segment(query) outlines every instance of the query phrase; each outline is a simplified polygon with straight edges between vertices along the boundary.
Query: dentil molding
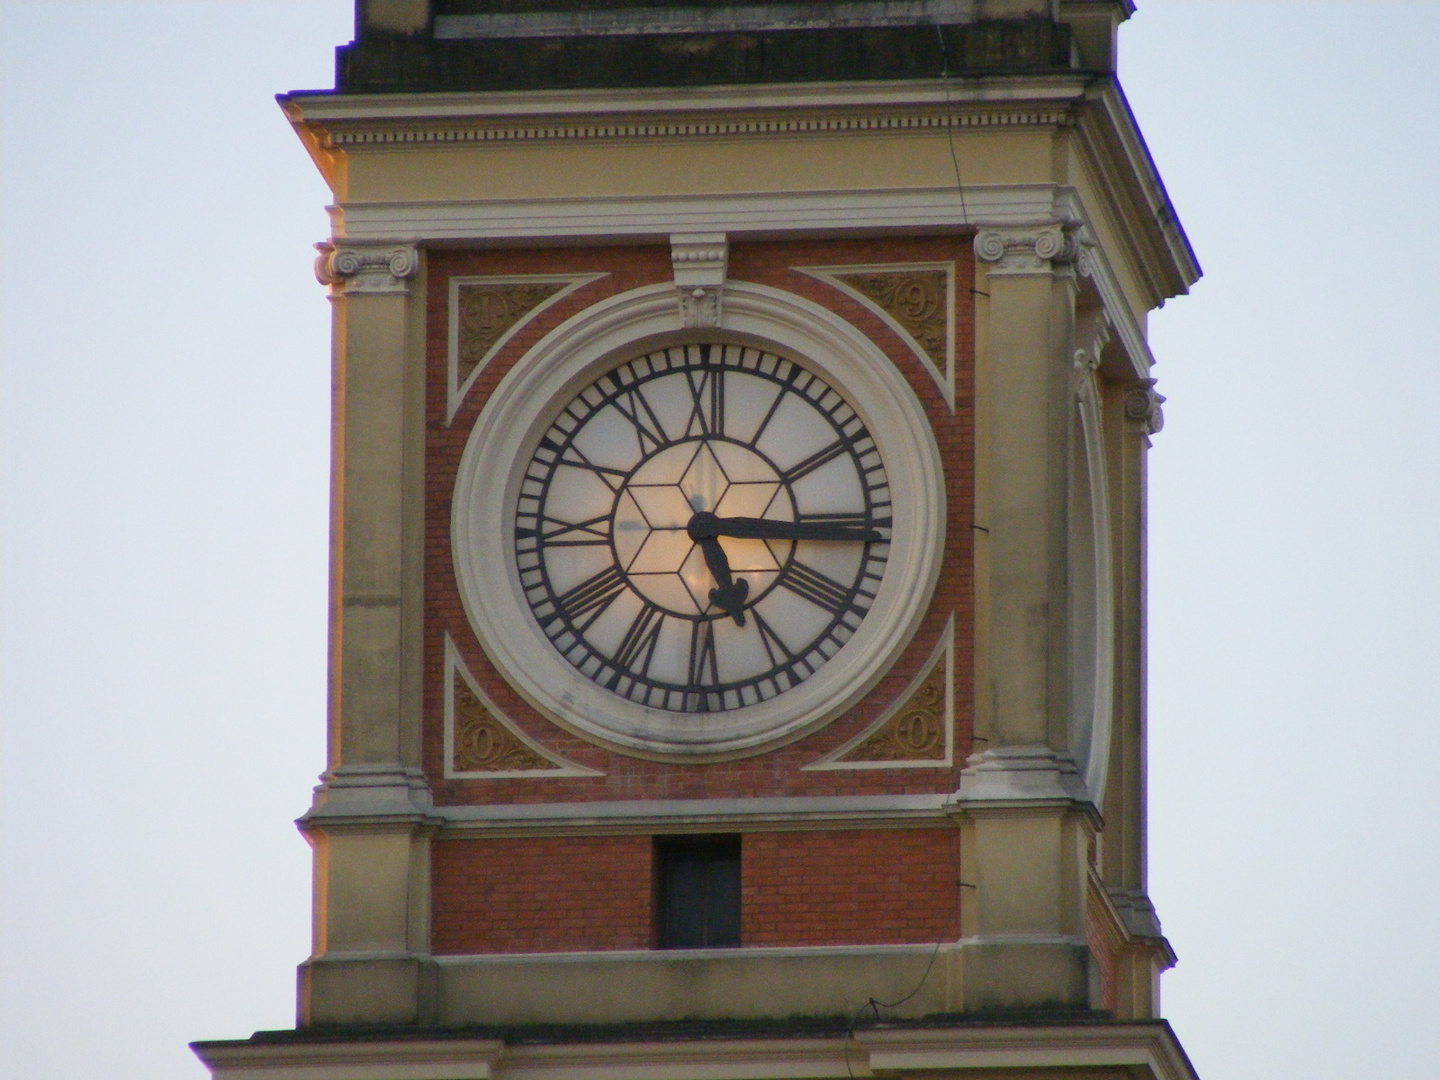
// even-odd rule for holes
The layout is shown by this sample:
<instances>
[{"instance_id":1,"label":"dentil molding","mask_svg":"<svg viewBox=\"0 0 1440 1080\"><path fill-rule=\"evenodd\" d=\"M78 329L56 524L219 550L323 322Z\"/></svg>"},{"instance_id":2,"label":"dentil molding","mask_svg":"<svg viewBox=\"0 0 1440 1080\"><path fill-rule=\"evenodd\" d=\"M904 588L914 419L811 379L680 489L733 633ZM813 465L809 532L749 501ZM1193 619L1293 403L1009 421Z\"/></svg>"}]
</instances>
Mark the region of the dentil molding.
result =
<instances>
[{"instance_id":1,"label":"dentil molding","mask_svg":"<svg viewBox=\"0 0 1440 1080\"><path fill-rule=\"evenodd\" d=\"M321 284L330 286L333 291L347 294L362 293L403 293L407 291L407 280L414 275L419 265L418 249L415 245L334 243L330 241L323 241L314 245L319 253L314 264L316 277Z\"/></svg>"}]
</instances>

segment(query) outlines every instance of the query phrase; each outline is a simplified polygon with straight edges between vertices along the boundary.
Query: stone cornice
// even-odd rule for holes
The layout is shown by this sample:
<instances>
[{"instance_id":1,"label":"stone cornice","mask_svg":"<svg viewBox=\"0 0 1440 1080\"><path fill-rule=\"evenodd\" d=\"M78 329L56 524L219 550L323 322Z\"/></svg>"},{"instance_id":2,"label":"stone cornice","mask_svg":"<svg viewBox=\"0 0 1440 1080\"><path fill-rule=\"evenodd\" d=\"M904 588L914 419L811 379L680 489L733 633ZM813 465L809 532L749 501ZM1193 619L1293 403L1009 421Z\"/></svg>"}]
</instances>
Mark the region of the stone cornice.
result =
<instances>
[{"instance_id":1,"label":"stone cornice","mask_svg":"<svg viewBox=\"0 0 1440 1080\"><path fill-rule=\"evenodd\" d=\"M628 1040L621 1031L612 1040L596 1041L554 1030L543 1040L510 1041L468 1033L400 1038L383 1032L341 1031L323 1036L264 1032L249 1040L197 1042L191 1047L218 1080L239 1080L262 1075L287 1080L324 1075L335 1080L360 1080L382 1075L477 1080L593 1080L620 1075L669 1080L712 1076L846 1078L940 1070L1062 1073L1075 1068L1127 1075L1138 1080L1196 1080L1196 1074L1165 1021L1132 1022L1058 1017L1053 1021L897 1025L817 1035L797 1021L797 1035L725 1036L723 1029L708 1037L664 1037L662 1033L638 1031Z\"/></svg>"},{"instance_id":2,"label":"stone cornice","mask_svg":"<svg viewBox=\"0 0 1440 1080\"><path fill-rule=\"evenodd\" d=\"M345 149L374 147L503 142L623 140L882 132L907 133L918 131L995 127L1052 126L1068 124L1073 118L1067 105L955 109L888 110L884 112L801 116L769 116L591 118L573 120L499 123L487 120L439 122L423 121L411 125L364 123L333 127L321 140L324 146Z\"/></svg>"},{"instance_id":3,"label":"stone cornice","mask_svg":"<svg viewBox=\"0 0 1440 1080\"><path fill-rule=\"evenodd\" d=\"M1107 79L1096 83L1087 94L1091 106L1080 113L1075 129L1080 150L1092 162L1095 175L1106 180L1104 192L1110 212L1120 228L1125 247L1137 255L1132 260L1147 289L1154 295L1153 307L1168 298L1183 294L1201 277L1201 269L1118 81Z\"/></svg>"},{"instance_id":4,"label":"stone cornice","mask_svg":"<svg viewBox=\"0 0 1440 1080\"><path fill-rule=\"evenodd\" d=\"M279 100L292 124L305 125L335 145L394 145L519 138L568 139L758 135L812 132L1070 123L1084 103L1088 77L1079 75L1044 78L1002 77L987 79L983 89L941 79L687 88L682 94L672 90L601 90L362 95L308 94L282 95Z\"/></svg>"},{"instance_id":5,"label":"stone cornice","mask_svg":"<svg viewBox=\"0 0 1440 1080\"><path fill-rule=\"evenodd\" d=\"M487 836L588 834L646 834L656 831L723 831L773 829L943 827L947 824L945 809L948 796L938 795L743 798L692 800L641 800L606 802L435 806L431 812L448 835L483 834Z\"/></svg>"},{"instance_id":6,"label":"stone cornice","mask_svg":"<svg viewBox=\"0 0 1440 1080\"><path fill-rule=\"evenodd\" d=\"M430 827L440 823L433 813L429 788L423 773L419 769L395 765L343 765L326 772L315 789L311 808L296 823L302 831L356 829L371 831L376 829L407 830Z\"/></svg>"},{"instance_id":7,"label":"stone cornice","mask_svg":"<svg viewBox=\"0 0 1440 1080\"><path fill-rule=\"evenodd\" d=\"M666 89L394 94L293 94L280 97L280 103L324 173L333 174L336 156L374 151L555 142L736 139L784 136L826 137L871 133L903 135L1019 127L1066 127L1077 132L1077 146L1101 182L1106 214L1118 224L1125 247L1138 253L1137 268L1149 308L1186 290L1200 275L1199 267L1120 88L1112 78L1078 73L1071 75L995 77L974 84L941 79L685 88L684 92ZM745 222L723 225L733 235L744 235ZM687 229L722 228L709 223L682 225ZM912 193L894 190L891 197L904 200ZM966 204L975 199L967 186Z\"/></svg>"},{"instance_id":8,"label":"stone cornice","mask_svg":"<svg viewBox=\"0 0 1440 1080\"><path fill-rule=\"evenodd\" d=\"M992 748L970 756L961 775L959 788L949 804L954 812L1000 811L1047 807L1069 808L1087 813L1098 819L1098 814L1085 788L1084 780L1073 758L1045 747L1018 746Z\"/></svg>"}]
</instances>

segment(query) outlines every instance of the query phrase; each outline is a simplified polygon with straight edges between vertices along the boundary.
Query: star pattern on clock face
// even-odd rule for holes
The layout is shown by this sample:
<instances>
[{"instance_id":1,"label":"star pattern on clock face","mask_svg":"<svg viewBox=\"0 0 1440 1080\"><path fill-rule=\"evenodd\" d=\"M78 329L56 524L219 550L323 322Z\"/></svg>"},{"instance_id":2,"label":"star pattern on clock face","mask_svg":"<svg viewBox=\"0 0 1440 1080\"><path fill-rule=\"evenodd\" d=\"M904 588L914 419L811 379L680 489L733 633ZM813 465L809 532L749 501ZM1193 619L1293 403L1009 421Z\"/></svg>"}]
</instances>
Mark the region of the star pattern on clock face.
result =
<instances>
[{"instance_id":1,"label":"star pattern on clock face","mask_svg":"<svg viewBox=\"0 0 1440 1080\"><path fill-rule=\"evenodd\" d=\"M714 583L700 544L691 538L687 530L696 512L705 510L724 517L759 517L779 521L794 521L795 510L777 472L764 458L739 444L713 439L680 443L657 453L639 466L617 501L613 529L615 554L634 588L666 610L687 619L714 610L709 594ZM758 599L776 580L794 545L790 540L733 539L724 548L733 577L747 582L748 596Z\"/></svg>"},{"instance_id":2,"label":"star pattern on clock face","mask_svg":"<svg viewBox=\"0 0 1440 1080\"><path fill-rule=\"evenodd\" d=\"M889 483L874 440L844 396L807 368L763 350L728 344L698 344L661 350L623 363L578 392L543 434L524 473L514 516L515 560L530 611L547 639L571 665L600 686L647 707L682 713L716 712L758 704L800 684L839 652L860 626L877 593L888 555Z\"/></svg>"}]
</instances>

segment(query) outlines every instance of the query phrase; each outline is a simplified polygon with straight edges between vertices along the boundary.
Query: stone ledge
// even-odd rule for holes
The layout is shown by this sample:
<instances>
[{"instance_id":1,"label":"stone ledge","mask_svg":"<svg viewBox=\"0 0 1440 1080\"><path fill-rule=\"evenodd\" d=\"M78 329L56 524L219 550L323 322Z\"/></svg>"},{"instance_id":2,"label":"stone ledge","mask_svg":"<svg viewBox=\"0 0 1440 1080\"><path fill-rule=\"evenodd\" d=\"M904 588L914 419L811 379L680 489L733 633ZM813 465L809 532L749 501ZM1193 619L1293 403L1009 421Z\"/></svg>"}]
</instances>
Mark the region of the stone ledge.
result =
<instances>
[{"instance_id":1,"label":"stone ledge","mask_svg":"<svg viewBox=\"0 0 1440 1080\"><path fill-rule=\"evenodd\" d=\"M1114 1077L1129 1080L1196 1080L1196 1074L1166 1022L1119 1022L1090 1013L1023 1017L938 1017L912 1024L790 1020L748 1028L696 1024L540 1031L481 1029L406 1032L382 1029L312 1032L260 1032L248 1040L195 1042L191 1047L217 1080L500 1080L596 1080L621 1076L642 1080L695 1080L718 1077L740 1080L869 1078L882 1070L891 1075L919 1071L963 1077L999 1068L1015 1080Z\"/></svg>"}]
</instances>

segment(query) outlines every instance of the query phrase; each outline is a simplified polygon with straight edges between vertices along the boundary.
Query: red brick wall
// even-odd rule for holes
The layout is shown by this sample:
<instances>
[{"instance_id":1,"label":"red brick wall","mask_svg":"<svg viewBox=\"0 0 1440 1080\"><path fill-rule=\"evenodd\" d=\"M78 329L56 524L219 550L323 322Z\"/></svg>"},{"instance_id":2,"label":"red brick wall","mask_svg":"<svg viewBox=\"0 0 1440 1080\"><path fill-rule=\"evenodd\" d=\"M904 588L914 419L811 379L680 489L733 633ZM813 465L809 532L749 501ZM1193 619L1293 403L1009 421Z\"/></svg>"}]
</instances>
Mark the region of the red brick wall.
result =
<instances>
[{"instance_id":1,"label":"red brick wall","mask_svg":"<svg viewBox=\"0 0 1440 1080\"><path fill-rule=\"evenodd\" d=\"M1105 925L1106 918L1098 909L1093 900L1087 911L1087 941L1090 951L1091 963L1096 965L1099 977L1100 1007L1114 1012L1117 1002L1117 954Z\"/></svg>"},{"instance_id":2,"label":"red brick wall","mask_svg":"<svg viewBox=\"0 0 1440 1080\"><path fill-rule=\"evenodd\" d=\"M946 470L949 519L940 581L918 634L892 671L855 707L818 732L766 754L719 764L689 765L649 761L613 753L565 731L538 714L503 681L485 657L467 623L455 583L448 537L455 472L467 437L490 392L519 357L554 326L593 303L638 286L672 280L668 245L476 251L432 251L428 255L426 597L424 655L424 764L437 800L443 804L944 792L953 790L970 745L973 694L971 525L973 501L973 263L968 235L855 240L734 243L729 256L729 277L783 288L829 308L870 336L906 376L930 418ZM878 316L834 288L789 267L953 260L957 269L956 410L952 415L923 364ZM581 289L531 322L491 361L449 426L445 421L448 281L451 275L528 274L603 270L609 275ZM955 658L956 752L954 768L806 772L801 770L855 735L894 702L929 655L952 610L957 628ZM604 775L566 779L443 779L443 638L448 632L471 671L505 715L546 748Z\"/></svg>"},{"instance_id":3,"label":"red brick wall","mask_svg":"<svg viewBox=\"0 0 1440 1080\"><path fill-rule=\"evenodd\" d=\"M779 832L745 835L742 850L742 940L745 945L773 946L916 943L958 938L958 833L945 829L859 831Z\"/></svg>"},{"instance_id":4,"label":"red brick wall","mask_svg":"<svg viewBox=\"0 0 1440 1080\"><path fill-rule=\"evenodd\" d=\"M560 837L437 841L432 847L432 947L435 954L545 952L640 949L653 945L653 841L648 837Z\"/></svg>"},{"instance_id":5,"label":"red brick wall","mask_svg":"<svg viewBox=\"0 0 1440 1080\"><path fill-rule=\"evenodd\" d=\"M441 840L433 846L432 881L433 909L432 946L436 954L544 952L651 948L654 940L653 840L649 837L551 837L484 840ZM742 945L749 946L915 943L958 938L958 834L945 829L757 833L742 837Z\"/></svg>"}]
</instances>

